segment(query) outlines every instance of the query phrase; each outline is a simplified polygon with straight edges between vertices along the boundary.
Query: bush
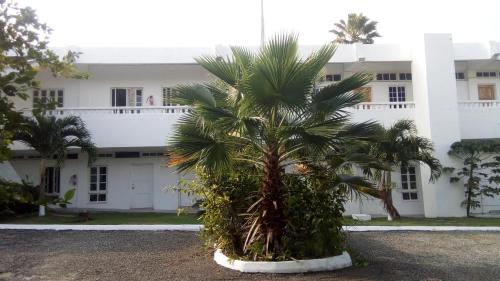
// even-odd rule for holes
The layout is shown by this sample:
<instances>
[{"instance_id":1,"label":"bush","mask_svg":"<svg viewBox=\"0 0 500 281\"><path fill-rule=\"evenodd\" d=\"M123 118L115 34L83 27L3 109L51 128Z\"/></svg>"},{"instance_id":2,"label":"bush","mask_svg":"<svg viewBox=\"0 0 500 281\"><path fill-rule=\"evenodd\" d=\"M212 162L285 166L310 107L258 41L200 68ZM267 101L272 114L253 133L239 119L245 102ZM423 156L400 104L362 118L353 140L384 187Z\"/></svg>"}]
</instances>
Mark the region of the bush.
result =
<instances>
[{"instance_id":1,"label":"bush","mask_svg":"<svg viewBox=\"0 0 500 281\"><path fill-rule=\"evenodd\" d=\"M251 221L248 210L258 199L259 186L262 175L258 174L253 168L239 170L217 179L199 171L197 180L183 183L181 189L187 193L196 195L201 200L199 205L203 210L201 217L204 227L202 234L202 238L206 246L222 249L226 255L234 258L252 260L283 260L326 257L340 254L345 249L344 236L342 232L342 223L343 203L346 197L343 189L336 187L310 175L292 174L286 174L285 181L287 192L285 203L285 213L287 217L286 231L283 240L282 254L278 257L266 256L265 251L265 240L261 238L255 241L246 249L244 247Z\"/></svg>"},{"instance_id":2,"label":"bush","mask_svg":"<svg viewBox=\"0 0 500 281\"><path fill-rule=\"evenodd\" d=\"M17 183L5 180L6 179L0 179L0 217L8 216L13 214L17 214L30 213L36 211L37 207L33 202L37 199L37 189L29 183L25 181L21 183Z\"/></svg>"}]
</instances>

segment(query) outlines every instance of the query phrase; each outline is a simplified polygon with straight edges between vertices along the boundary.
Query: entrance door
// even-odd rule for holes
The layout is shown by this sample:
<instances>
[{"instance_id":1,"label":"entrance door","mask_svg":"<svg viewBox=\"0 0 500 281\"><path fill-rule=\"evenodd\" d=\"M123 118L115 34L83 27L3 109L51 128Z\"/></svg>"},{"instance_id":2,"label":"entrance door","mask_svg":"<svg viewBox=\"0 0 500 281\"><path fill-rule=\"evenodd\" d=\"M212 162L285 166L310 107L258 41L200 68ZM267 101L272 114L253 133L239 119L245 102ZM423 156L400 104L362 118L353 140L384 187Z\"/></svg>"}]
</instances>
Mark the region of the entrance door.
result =
<instances>
[{"instance_id":1,"label":"entrance door","mask_svg":"<svg viewBox=\"0 0 500 281\"><path fill-rule=\"evenodd\" d=\"M131 208L153 208L153 164L138 164L136 165L132 165L131 182L132 199L131 204Z\"/></svg>"}]
</instances>

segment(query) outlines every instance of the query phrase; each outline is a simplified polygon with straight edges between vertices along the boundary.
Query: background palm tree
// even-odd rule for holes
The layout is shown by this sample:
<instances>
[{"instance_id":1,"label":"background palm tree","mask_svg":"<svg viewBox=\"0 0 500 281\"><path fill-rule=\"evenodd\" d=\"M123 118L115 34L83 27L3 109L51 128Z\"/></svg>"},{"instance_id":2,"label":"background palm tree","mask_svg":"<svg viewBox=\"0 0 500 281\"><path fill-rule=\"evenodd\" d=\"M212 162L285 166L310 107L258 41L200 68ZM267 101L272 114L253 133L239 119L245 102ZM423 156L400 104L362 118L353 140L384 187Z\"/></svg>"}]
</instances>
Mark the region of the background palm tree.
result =
<instances>
[{"instance_id":1,"label":"background palm tree","mask_svg":"<svg viewBox=\"0 0 500 281\"><path fill-rule=\"evenodd\" d=\"M333 42L345 44L350 44L359 42L365 44L373 44L376 37L381 37L376 30L376 26L378 22L374 21L370 21L368 17L367 17L362 14L350 13L348 17L347 23L343 20L335 24L335 28L329 31L333 33L338 37Z\"/></svg>"},{"instance_id":2,"label":"background palm tree","mask_svg":"<svg viewBox=\"0 0 500 281\"><path fill-rule=\"evenodd\" d=\"M73 116L69 116L61 118L57 118L54 116L46 116L43 111L39 111L35 110L32 117L26 119L23 125L16 134L14 139L21 142L37 151L41 156L39 168L40 179L39 186L39 200L43 203L45 198L44 194L46 162L55 158L58 166L64 162L68 148L73 147L78 147L84 152L88 154L89 165L95 158L96 152L96 148L94 144L91 140L91 136L83 121L79 117Z\"/></svg>"},{"instance_id":3,"label":"background palm tree","mask_svg":"<svg viewBox=\"0 0 500 281\"><path fill-rule=\"evenodd\" d=\"M232 47L232 57L226 58L206 56L195 60L219 80L215 82L202 85L179 86L176 90L177 102L191 105L193 110L180 118L170 142L171 164L181 171L200 167L214 177L231 171L231 167L242 163L255 165L262 175L259 198L247 212L253 214L249 220L245 244L246 248L254 241L264 241L266 255L271 254L275 256L280 253L286 220L283 208L287 189L282 180L286 166L297 164L312 164L323 154L342 150L343 144L347 141L366 138L374 130L373 122L350 124L346 109L363 101L363 96L352 91L371 81L371 75L357 73L337 83L327 86L315 93L314 85L316 77L334 54L335 46L329 43L302 60L299 55L297 37L292 35L281 35L273 38L255 54L244 48Z\"/></svg>"},{"instance_id":4,"label":"background palm tree","mask_svg":"<svg viewBox=\"0 0 500 281\"><path fill-rule=\"evenodd\" d=\"M400 214L393 204L392 195L392 179L391 174L394 168L399 167L422 163L428 166L431 172L430 181L436 180L441 174L441 165L438 159L433 157L433 143L428 139L418 136L416 127L413 121L407 120L400 120L388 129L380 126L378 136L378 140L366 146L366 151L373 164L370 168L365 168L365 172L368 176L376 181L379 189L377 197L383 201L384 207L391 219L396 219L400 218Z\"/></svg>"}]
</instances>

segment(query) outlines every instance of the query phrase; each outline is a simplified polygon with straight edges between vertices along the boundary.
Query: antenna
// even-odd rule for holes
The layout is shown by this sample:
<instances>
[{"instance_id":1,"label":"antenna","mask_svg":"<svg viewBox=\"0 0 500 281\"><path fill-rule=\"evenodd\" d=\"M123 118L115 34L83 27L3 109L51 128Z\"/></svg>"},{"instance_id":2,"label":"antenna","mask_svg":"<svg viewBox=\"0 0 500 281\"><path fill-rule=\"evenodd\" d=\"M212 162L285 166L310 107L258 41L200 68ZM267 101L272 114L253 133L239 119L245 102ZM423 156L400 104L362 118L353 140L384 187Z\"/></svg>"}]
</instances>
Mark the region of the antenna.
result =
<instances>
[{"instance_id":1,"label":"antenna","mask_svg":"<svg viewBox=\"0 0 500 281\"><path fill-rule=\"evenodd\" d=\"M262 47L265 43L265 36L264 19L264 6L263 0L261 0L261 45Z\"/></svg>"}]
</instances>

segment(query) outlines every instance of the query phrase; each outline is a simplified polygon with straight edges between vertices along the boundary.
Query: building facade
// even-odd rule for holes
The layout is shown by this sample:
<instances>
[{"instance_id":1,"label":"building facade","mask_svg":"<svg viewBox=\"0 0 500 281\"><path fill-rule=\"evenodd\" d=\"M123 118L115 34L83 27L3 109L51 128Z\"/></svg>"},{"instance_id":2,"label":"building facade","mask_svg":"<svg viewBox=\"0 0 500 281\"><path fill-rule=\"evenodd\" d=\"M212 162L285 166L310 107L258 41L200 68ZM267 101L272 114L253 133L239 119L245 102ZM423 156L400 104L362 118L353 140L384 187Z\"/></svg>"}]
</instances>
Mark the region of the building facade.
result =
<instances>
[{"instance_id":1,"label":"building facade","mask_svg":"<svg viewBox=\"0 0 500 281\"><path fill-rule=\"evenodd\" d=\"M83 53L76 65L91 76L86 80L56 79L48 73L40 73L41 88L32 92L28 100L15 99L15 106L28 114L35 100L55 100L58 106L51 114L58 116L77 115L85 121L99 150L98 159L91 167L87 166L86 156L75 149L61 167L49 162L46 191L50 194L61 194L72 187L78 189L70 208L115 210L146 209L161 211L174 211L178 208L191 205L192 199L172 189L181 177L166 165L165 153L168 138L176 121L189 108L170 103L172 90L176 85L208 81L214 79L192 59L204 54L225 56L229 54L228 48L218 46L214 48L98 48L72 49ZM400 119L415 120L420 134L434 141L436 155L445 166L459 166L447 154L451 144L462 139L500 139L500 42L454 44L450 34L425 34L410 45L341 45L326 68L326 78L318 87L338 81L358 71L373 72L374 80L360 90L366 95L366 102L351 108L353 121L377 120L387 127ZM424 215L428 217L465 216L465 210L459 205L464 197L463 186L450 184L448 177L443 176L436 182L428 182L429 171L424 165L394 170L394 203L402 215ZM39 158L35 152L15 142L10 163L18 176L37 183ZM384 214L381 203L377 199L355 198L346 205L346 213ZM486 214L500 212L500 198L483 198L482 207L474 212ZM307 54L316 47L303 47L300 52Z\"/></svg>"}]
</instances>

